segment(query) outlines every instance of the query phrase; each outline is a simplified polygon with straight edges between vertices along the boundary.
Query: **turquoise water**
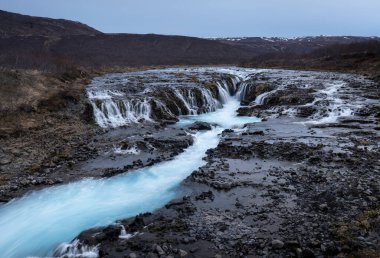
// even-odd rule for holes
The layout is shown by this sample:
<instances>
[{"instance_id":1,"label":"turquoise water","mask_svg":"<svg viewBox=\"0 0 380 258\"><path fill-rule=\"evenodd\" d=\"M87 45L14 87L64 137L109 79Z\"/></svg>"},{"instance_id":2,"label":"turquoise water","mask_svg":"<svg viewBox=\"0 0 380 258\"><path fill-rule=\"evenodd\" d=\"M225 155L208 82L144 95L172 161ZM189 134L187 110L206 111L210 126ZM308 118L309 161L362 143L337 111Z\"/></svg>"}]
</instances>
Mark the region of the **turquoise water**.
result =
<instances>
[{"instance_id":1,"label":"turquoise water","mask_svg":"<svg viewBox=\"0 0 380 258\"><path fill-rule=\"evenodd\" d=\"M208 149L216 147L219 141L219 135L224 129L239 126L249 122L259 122L259 119L250 117L236 117L236 110L239 106L239 101L231 96L220 110L211 113L195 116L183 117L178 123L178 127L197 121L204 121L218 124L213 130L194 134L194 144L172 160L161 163L148 168L144 168L106 179L87 179L30 193L19 199L14 200L0 207L0 258L18 258L30 256L37 256L41 257L51 255L53 250L61 243L71 241L82 231L97 226L104 226L112 223L119 219L135 216L140 213L152 211L163 206L172 199L178 196L178 185L196 169L205 164L202 159Z\"/></svg>"}]
</instances>

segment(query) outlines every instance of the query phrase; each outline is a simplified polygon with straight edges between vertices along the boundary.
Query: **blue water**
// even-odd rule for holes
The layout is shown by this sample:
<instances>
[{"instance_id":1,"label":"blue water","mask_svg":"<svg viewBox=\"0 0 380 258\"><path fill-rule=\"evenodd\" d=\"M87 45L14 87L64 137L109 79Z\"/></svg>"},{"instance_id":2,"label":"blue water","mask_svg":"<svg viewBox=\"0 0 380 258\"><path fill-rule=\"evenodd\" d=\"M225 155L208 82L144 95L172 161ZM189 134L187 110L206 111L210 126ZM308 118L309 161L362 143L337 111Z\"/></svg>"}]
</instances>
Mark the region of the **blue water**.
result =
<instances>
[{"instance_id":1,"label":"blue water","mask_svg":"<svg viewBox=\"0 0 380 258\"><path fill-rule=\"evenodd\" d=\"M206 163L202 160L207 149L216 147L219 141L219 135L223 129L234 127L250 122L259 122L258 118L237 117L235 111L239 106L239 102L231 97L222 109L212 113L182 118L177 125L182 126L195 121L205 121L219 124L212 131L200 132L194 135L194 144L173 160L161 163L148 168L144 168L106 179L88 179L64 185L47 188L43 190L30 193L19 199L14 200L0 207L0 258L20 258L30 256L46 256L51 255L53 250L61 243L71 241L82 231L97 226L104 226L112 223L119 219L135 216L140 213L152 211L163 206L178 195L178 185L193 171Z\"/></svg>"}]
</instances>

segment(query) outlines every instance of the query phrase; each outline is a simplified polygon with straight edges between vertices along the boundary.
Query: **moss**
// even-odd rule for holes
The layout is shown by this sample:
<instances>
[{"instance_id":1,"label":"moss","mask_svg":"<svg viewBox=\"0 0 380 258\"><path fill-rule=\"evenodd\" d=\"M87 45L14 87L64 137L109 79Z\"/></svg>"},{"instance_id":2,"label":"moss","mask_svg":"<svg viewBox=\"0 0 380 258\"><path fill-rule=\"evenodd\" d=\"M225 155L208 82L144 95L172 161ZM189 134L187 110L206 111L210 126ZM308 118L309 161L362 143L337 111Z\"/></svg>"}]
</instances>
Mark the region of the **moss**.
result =
<instances>
[{"instance_id":1,"label":"moss","mask_svg":"<svg viewBox=\"0 0 380 258\"><path fill-rule=\"evenodd\" d=\"M29 168L28 172L33 174L34 173L35 173L41 170L41 165L39 164L34 164Z\"/></svg>"},{"instance_id":2,"label":"moss","mask_svg":"<svg viewBox=\"0 0 380 258\"><path fill-rule=\"evenodd\" d=\"M352 242L354 242L358 236L365 235L369 234L372 231L376 231L376 225L378 225L380 218L380 209L376 209L370 210L365 211L358 216L357 219L349 223L343 223L336 226L335 235L336 240L343 246L345 245L350 246ZM364 250L357 250L348 256L345 257L377 257L370 255L374 254L373 250L362 249ZM369 256L365 256L366 253Z\"/></svg>"}]
</instances>

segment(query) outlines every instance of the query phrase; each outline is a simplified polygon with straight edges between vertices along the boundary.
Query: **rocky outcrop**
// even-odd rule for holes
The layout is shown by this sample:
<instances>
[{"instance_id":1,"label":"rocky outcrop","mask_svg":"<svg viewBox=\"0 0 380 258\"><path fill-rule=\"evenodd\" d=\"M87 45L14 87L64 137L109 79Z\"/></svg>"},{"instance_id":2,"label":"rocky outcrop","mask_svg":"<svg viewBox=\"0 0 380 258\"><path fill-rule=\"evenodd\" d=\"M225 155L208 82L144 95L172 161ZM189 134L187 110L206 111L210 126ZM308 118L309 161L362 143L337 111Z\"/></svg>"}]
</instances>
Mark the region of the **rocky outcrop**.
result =
<instances>
[{"instance_id":1,"label":"rocky outcrop","mask_svg":"<svg viewBox=\"0 0 380 258\"><path fill-rule=\"evenodd\" d=\"M211 130L212 128L212 127L209 123L205 122L202 122L198 121L196 122L195 122L187 128L189 128L191 130L201 131L202 130Z\"/></svg>"},{"instance_id":2,"label":"rocky outcrop","mask_svg":"<svg viewBox=\"0 0 380 258\"><path fill-rule=\"evenodd\" d=\"M269 95L264 99L263 104L264 105L268 106L293 105L304 105L308 103L311 103L314 99L313 93L316 91L312 89L300 89L296 87L290 87L285 90L279 90Z\"/></svg>"}]
</instances>

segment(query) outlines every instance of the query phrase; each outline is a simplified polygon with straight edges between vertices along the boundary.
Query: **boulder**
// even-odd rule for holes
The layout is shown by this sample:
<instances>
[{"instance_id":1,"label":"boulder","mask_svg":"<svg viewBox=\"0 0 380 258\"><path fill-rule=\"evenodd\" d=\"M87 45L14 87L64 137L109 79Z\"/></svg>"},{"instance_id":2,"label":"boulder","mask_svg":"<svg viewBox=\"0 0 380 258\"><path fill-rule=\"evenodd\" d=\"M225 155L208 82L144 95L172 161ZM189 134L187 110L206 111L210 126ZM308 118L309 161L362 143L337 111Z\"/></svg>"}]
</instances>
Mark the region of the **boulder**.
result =
<instances>
[{"instance_id":1,"label":"boulder","mask_svg":"<svg viewBox=\"0 0 380 258\"><path fill-rule=\"evenodd\" d=\"M275 249L280 249L284 246L284 242L283 242L280 240L276 239L272 241L272 247Z\"/></svg>"},{"instance_id":2,"label":"boulder","mask_svg":"<svg viewBox=\"0 0 380 258\"><path fill-rule=\"evenodd\" d=\"M188 128L192 130L199 130L197 131L204 130L211 130L212 128L212 127L209 123L205 122L196 121L198 122L194 122L192 125L191 124Z\"/></svg>"}]
</instances>

